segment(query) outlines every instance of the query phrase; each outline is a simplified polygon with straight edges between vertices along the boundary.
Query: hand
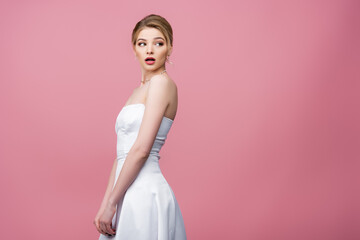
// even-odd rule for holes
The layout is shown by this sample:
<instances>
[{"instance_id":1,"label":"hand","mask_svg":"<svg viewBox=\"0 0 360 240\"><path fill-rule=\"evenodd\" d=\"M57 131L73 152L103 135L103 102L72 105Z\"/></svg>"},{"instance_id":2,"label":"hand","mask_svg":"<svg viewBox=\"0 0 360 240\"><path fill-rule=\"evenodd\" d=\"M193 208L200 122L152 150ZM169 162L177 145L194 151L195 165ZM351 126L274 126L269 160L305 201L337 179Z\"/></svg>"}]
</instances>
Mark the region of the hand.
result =
<instances>
[{"instance_id":1,"label":"hand","mask_svg":"<svg viewBox=\"0 0 360 240\"><path fill-rule=\"evenodd\" d=\"M100 218L104 211L104 209L105 208L101 207L98 212L97 215L96 215L94 220L93 223L95 226L97 230L100 234L106 235L106 233L101 230L100 227Z\"/></svg>"},{"instance_id":2,"label":"hand","mask_svg":"<svg viewBox=\"0 0 360 240\"><path fill-rule=\"evenodd\" d=\"M115 214L116 210L116 205L115 205L108 203L103 212L98 220L98 225L97 227L99 232L99 229L101 233L105 235L114 235L115 233L115 229L112 228L112 220Z\"/></svg>"}]
</instances>

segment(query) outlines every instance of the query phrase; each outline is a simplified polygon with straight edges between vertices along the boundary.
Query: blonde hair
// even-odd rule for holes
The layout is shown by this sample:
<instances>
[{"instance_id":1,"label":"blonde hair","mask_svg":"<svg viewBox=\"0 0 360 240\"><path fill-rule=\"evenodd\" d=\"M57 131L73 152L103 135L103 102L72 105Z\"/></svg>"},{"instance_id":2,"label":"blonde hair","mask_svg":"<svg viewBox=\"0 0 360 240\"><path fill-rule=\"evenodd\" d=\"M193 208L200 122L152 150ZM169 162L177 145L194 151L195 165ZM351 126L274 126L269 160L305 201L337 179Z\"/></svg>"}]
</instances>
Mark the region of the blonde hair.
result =
<instances>
[{"instance_id":1,"label":"blonde hair","mask_svg":"<svg viewBox=\"0 0 360 240\"><path fill-rule=\"evenodd\" d=\"M155 28L157 29L164 35L165 39L167 45L172 47L173 45L173 33L172 28L168 21L164 18L158 15L154 14L150 14L145 17L138 22L133 30L132 35L132 43L135 47L137 38L141 30L147 27L151 28Z\"/></svg>"}]
</instances>

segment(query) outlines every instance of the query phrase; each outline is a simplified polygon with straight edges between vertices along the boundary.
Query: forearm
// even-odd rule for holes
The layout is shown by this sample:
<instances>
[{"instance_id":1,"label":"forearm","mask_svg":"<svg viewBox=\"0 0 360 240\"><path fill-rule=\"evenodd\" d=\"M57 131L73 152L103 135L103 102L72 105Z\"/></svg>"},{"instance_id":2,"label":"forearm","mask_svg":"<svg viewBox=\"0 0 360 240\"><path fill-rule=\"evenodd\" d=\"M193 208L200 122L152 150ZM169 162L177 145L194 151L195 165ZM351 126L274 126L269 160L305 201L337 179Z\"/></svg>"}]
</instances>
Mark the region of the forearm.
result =
<instances>
[{"instance_id":1,"label":"forearm","mask_svg":"<svg viewBox=\"0 0 360 240\"><path fill-rule=\"evenodd\" d=\"M117 164L118 159L115 159L113 164L111 172L109 178L108 183L105 194L102 201L101 206L101 208L104 208L106 205L108 201L113 188L114 187L115 179Z\"/></svg>"},{"instance_id":2,"label":"forearm","mask_svg":"<svg viewBox=\"0 0 360 240\"><path fill-rule=\"evenodd\" d=\"M113 190L110 195L108 203L113 206L117 204L119 200L123 198L125 194L126 191L136 178L144 164L148 156L148 155L145 154L138 150L134 150L132 149L128 154L124 163L121 171L118 178Z\"/></svg>"}]
</instances>

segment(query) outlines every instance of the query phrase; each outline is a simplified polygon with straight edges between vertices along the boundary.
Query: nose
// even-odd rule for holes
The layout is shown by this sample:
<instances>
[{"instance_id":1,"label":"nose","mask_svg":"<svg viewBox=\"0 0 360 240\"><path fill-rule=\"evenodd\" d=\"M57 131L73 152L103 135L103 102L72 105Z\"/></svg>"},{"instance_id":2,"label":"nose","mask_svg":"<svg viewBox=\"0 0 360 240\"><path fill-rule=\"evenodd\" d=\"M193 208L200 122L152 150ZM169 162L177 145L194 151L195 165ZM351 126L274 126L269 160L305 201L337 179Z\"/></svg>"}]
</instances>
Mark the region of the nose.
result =
<instances>
[{"instance_id":1,"label":"nose","mask_svg":"<svg viewBox=\"0 0 360 240\"><path fill-rule=\"evenodd\" d=\"M147 48L147 54L153 53L152 46L150 43Z\"/></svg>"}]
</instances>

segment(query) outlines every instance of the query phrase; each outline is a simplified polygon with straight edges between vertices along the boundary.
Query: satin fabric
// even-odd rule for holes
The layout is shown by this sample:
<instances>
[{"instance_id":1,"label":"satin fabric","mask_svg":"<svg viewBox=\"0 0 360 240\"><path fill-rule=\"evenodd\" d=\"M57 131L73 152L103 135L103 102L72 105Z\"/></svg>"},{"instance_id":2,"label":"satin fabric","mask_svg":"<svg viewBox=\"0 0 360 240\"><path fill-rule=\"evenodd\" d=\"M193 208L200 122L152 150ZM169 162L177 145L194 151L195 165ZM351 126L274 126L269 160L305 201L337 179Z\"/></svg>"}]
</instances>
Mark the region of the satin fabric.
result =
<instances>
[{"instance_id":1,"label":"satin fabric","mask_svg":"<svg viewBox=\"0 0 360 240\"><path fill-rule=\"evenodd\" d=\"M166 140L169 131L174 121L164 116L149 156L134 182L129 186L123 199L118 202L117 206L117 210L112 221L112 225L116 230L116 235L111 237L100 234L99 240L187 240L183 218L178 203L172 190L162 173L159 164L160 157L159 153ZM122 108L116 120L115 129L117 136L117 158L118 162L116 172L116 180L117 180L127 155L135 141L139 131L145 109L145 105L140 103L128 105Z\"/></svg>"}]
</instances>

